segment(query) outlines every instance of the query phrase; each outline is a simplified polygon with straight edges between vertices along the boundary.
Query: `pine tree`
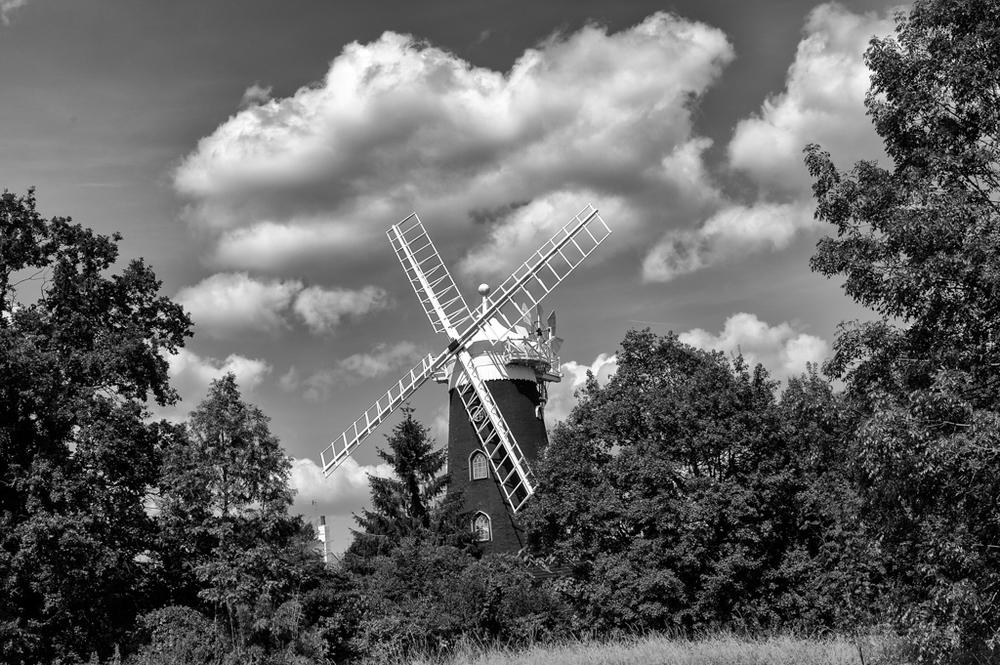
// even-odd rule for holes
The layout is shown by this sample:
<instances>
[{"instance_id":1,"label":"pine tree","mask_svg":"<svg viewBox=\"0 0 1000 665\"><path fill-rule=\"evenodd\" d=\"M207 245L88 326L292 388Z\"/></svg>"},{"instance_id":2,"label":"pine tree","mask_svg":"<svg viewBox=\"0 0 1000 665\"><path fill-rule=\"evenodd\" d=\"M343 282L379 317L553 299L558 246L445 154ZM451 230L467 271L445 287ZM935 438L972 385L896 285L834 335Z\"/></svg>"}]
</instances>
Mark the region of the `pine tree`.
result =
<instances>
[{"instance_id":1,"label":"pine tree","mask_svg":"<svg viewBox=\"0 0 1000 665\"><path fill-rule=\"evenodd\" d=\"M277 438L269 431L269 418L257 407L243 401L233 373L212 382L207 397L195 408L184 431L165 449L159 496L159 563L173 603L193 606L215 620L233 649L246 649L250 645L279 647L295 631L280 627L286 613L300 616L302 595L318 585L326 574L312 544L312 533L300 516L288 514L294 493L288 486L290 464Z\"/></svg>"},{"instance_id":2,"label":"pine tree","mask_svg":"<svg viewBox=\"0 0 1000 665\"><path fill-rule=\"evenodd\" d=\"M436 545L468 545L473 539L464 527L463 494L447 491L450 477L442 472L447 460L447 449L434 450L434 440L429 437L429 430L414 419L412 407L403 407L404 418L387 437L390 450L378 449L379 457L391 466L395 478L369 477L372 510L363 509L360 516L354 515L360 531L353 531L354 539L347 554L367 557L387 554L406 537Z\"/></svg>"}]
</instances>

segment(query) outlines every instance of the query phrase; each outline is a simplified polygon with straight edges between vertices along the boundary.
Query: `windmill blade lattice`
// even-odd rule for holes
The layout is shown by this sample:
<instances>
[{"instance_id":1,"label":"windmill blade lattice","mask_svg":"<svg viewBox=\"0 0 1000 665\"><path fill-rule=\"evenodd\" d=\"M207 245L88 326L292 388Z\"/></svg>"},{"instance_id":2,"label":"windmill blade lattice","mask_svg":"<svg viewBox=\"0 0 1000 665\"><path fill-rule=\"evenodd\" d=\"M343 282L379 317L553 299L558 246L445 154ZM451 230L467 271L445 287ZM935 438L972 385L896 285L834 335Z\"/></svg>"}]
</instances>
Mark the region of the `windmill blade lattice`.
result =
<instances>
[{"instance_id":1,"label":"windmill blade lattice","mask_svg":"<svg viewBox=\"0 0 1000 665\"><path fill-rule=\"evenodd\" d=\"M439 333L449 333L450 338L457 338L457 330L470 325L473 317L463 297L437 251L416 213L386 231L391 243L435 331Z\"/></svg>"},{"instance_id":2,"label":"windmill blade lattice","mask_svg":"<svg viewBox=\"0 0 1000 665\"><path fill-rule=\"evenodd\" d=\"M510 333L526 314L517 303L527 303L528 308L536 306L612 233L593 205L588 205L551 238L494 291L491 306L478 317L467 332L462 334L460 338L463 342L472 337L486 321L494 317L499 320L505 333Z\"/></svg>"},{"instance_id":3,"label":"windmill blade lattice","mask_svg":"<svg viewBox=\"0 0 1000 665\"><path fill-rule=\"evenodd\" d=\"M349 457L362 442L440 368L449 360L452 354L446 351L436 356L430 354L423 359L369 408L339 437L320 453L323 472L327 476Z\"/></svg>"},{"instance_id":4,"label":"windmill blade lattice","mask_svg":"<svg viewBox=\"0 0 1000 665\"><path fill-rule=\"evenodd\" d=\"M468 383L455 386L512 511L516 513L533 493L533 483L527 461L465 346L493 320L499 322L504 337L525 320L530 328L532 306L541 327L540 301L608 237L611 231L595 209L589 205L546 243L499 287L482 312L473 315L416 214L410 216L386 233L435 331L446 333L451 343L438 356L428 355L358 419L321 454L324 474L329 475L398 407L441 368L456 359L460 364ZM549 337L554 334L554 316L550 315ZM557 349L562 340L553 337L552 344Z\"/></svg>"}]
</instances>

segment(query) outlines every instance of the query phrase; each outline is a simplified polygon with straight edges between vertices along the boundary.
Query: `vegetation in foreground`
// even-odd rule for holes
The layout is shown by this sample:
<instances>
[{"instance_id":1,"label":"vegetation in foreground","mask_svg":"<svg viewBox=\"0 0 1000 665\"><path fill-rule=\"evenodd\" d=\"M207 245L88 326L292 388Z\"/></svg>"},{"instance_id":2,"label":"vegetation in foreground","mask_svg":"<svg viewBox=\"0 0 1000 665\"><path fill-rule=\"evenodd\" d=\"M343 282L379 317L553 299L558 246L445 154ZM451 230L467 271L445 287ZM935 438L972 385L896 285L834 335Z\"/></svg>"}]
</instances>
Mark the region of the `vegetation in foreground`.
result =
<instances>
[{"instance_id":1,"label":"vegetation in foreground","mask_svg":"<svg viewBox=\"0 0 1000 665\"><path fill-rule=\"evenodd\" d=\"M857 665L861 662L871 665L894 665L905 662L903 652L897 638L887 636L835 637L809 639L786 636L757 637L722 634L714 636L691 639L675 636L649 635L599 641L574 640L517 650L500 648L484 649L463 643L450 655L439 657L420 657L398 660L415 665L762 665Z\"/></svg>"},{"instance_id":2,"label":"vegetation in foreground","mask_svg":"<svg viewBox=\"0 0 1000 665\"><path fill-rule=\"evenodd\" d=\"M136 260L114 275L118 238L99 236L65 219L42 220L32 194L0 196L0 659L8 663L322 663L418 657L463 657L463 643L515 651L552 643L576 661L592 647L572 640L656 633L695 635L730 629L745 634L855 634L885 623L904 641L903 656L924 663L998 662L1000 641L1000 375L1000 6L990 0L918 0L891 38L873 40L866 56L873 73L868 109L893 163L892 171L866 161L840 172L817 145L805 150L820 219L838 232L820 243L811 268L844 281L846 293L884 318L841 327L831 360L778 390L764 368L685 346L674 336L631 331L621 345L618 373L603 387L591 379L570 419L556 430L536 469L538 492L524 518L535 553L556 556L573 568L571 576L539 582L516 556L483 556L469 535L425 432L409 415L388 439L397 480L373 483L374 509L359 517L357 541L339 566L322 566L302 518L289 516L288 464L263 412L243 401L233 376L220 378L184 425L151 421L149 405L175 402L164 357L182 347L192 324L183 311L162 295L151 268ZM809 663L817 642L779 641L633 642L597 649L597 657L659 659L642 649L679 648L690 658L778 659L786 651ZM855 653L853 640L831 640L829 653Z\"/></svg>"}]
</instances>

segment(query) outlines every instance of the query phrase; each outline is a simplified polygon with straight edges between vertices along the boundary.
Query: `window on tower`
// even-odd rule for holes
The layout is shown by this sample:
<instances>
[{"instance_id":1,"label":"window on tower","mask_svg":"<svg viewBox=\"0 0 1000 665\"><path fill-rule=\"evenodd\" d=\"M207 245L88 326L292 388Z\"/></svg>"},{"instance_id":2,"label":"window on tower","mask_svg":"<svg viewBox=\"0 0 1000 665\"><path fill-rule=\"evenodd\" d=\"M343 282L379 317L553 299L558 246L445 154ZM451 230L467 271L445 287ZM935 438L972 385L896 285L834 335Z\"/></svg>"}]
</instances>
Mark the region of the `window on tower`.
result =
<instances>
[{"instance_id":1,"label":"window on tower","mask_svg":"<svg viewBox=\"0 0 1000 665\"><path fill-rule=\"evenodd\" d=\"M492 541L491 521L488 515L482 512L478 512L474 517L472 523L472 530L479 542Z\"/></svg>"},{"instance_id":2,"label":"window on tower","mask_svg":"<svg viewBox=\"0 0 1000 665\"><path fill-rule=\"evenodd\" d=\"M476 451L471 455L470 460L471 479L476 480L487 479L489 476L487 456L481 451Z\"/></svg>"}]
</instances>

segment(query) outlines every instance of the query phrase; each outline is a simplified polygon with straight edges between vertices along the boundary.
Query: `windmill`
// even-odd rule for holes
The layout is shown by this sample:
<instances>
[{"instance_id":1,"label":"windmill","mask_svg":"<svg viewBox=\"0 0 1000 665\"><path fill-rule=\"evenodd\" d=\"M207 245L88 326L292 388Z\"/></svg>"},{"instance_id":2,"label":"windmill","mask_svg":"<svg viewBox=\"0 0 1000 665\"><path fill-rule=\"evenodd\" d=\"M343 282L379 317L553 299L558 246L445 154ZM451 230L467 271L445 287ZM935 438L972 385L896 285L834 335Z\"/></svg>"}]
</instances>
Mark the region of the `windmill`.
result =
<instances>
[{"instance_id":1,"label":"windmill","mask_svg":"<svg viewBox=\"0 0 1000 665\"><path fill-rule=\"evenodd\" d=\"M514 518L535 491L529 464L546 438L542 414L546 394L545 383L560 380L558 354L562 340L555 336L556 322L554 311L544 318L540 302L612 233L596 209L588 205L508 277L495 291L483 283L479 288L483 304L471 311L415 212L386 232L435 332L447 335L449 343L441 353L427 355L321 453L324 474L329 476L363 441L423 384L431 379L449 385L449 469L452 474L452 487L466 489L466 508L473 514L470 526L491 549L517 550L524 546Z\"/></svg>"}]
</instances>

